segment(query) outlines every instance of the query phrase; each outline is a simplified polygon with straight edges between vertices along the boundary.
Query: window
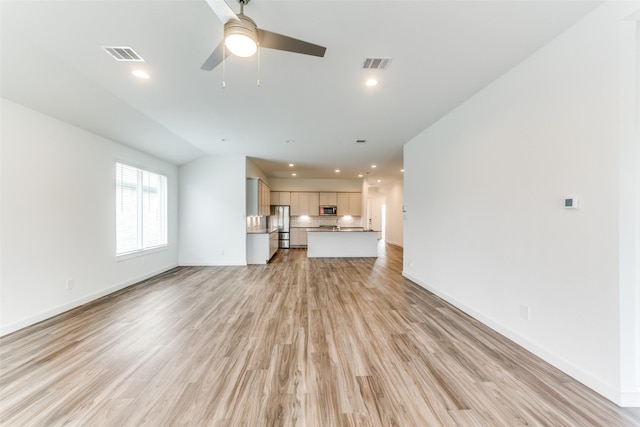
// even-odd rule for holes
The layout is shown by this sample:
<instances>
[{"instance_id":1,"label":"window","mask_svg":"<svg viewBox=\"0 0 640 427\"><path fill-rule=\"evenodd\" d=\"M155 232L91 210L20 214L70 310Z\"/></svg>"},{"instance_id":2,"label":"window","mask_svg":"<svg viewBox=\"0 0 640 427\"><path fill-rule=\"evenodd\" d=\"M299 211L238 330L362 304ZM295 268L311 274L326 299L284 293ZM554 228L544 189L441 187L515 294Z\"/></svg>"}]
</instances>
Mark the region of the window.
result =
<instances>
[{"instance_id":1,"label":"window","mask_svg":"<svg viewBox=\"0 0 640 427\"><path fill-rule=\"evenodd\" d=\"M122 255L167 245L167 177L120 163L116 163L116 255Z\"/></svg>"}]
</instances>

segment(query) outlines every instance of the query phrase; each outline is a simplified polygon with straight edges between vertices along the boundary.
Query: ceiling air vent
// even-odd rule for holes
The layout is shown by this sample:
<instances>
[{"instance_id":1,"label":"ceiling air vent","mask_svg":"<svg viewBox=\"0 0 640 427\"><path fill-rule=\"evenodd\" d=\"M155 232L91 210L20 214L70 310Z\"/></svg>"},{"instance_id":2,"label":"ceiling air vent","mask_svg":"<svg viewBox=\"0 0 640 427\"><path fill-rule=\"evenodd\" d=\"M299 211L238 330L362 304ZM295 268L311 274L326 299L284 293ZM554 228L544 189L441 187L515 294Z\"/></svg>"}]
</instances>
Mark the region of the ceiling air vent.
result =
<instances>
[{"instance_id":1,"label":"ceiling air vent","mask_svg":"<svg viewBox=\"0 0 640 427\"><path fill-rule=\"evenodd\" d=\"M385 70L390 64L393 58L365 58L362 67L362 69Z\"/></svg>"},{"instance_id":2,"label":"ceiling air vent","mask_svg":"<svg viewBox=\"0 0 640 427\"><path fill-rule=\"evenodd\" d=\"M356 140L356 143L359 144L365 144L366 142L366 140L364 139L360 139Z\"/></svg>"},{"instance_id":3,"label":"ceiling air vent","mask_svg":"<svg viewBox=\"0 0 640 427\"><path fill-rule=\"evenodd\" d=\"M135 62L144 62L144 60L141 56L137 54L133 48L129 47L121 47L107 46L103 46L103 49L113 57L116 61Z\"/></svg>"}]
</instances>

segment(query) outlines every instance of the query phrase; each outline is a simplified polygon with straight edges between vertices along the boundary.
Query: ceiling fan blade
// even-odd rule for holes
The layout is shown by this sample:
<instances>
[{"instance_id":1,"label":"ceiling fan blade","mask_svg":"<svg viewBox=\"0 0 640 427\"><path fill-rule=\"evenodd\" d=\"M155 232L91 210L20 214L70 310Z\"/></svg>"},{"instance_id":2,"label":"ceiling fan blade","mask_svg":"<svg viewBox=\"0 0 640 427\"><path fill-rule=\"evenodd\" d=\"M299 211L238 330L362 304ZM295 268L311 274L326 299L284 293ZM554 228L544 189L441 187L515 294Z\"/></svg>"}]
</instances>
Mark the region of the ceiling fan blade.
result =
<instances>
[{"instance_id":1,"label":"ceiling fan blade","mask_svg":"<svg viewBox=\"0 0 640 427\"><path fill-rule=\"evenodd\" d=\"M224 0L205 0L209 6L214 12L218 17L222 23L226 23L231 20L239 21L236 15L230 7L229 7Z\"/></svg>"},{"instance_id":2,"label":"ceiling fan blade","mask_svg":"<svg viewBox=\"0 0 640 427\"><path fill-rule=\"evenodd\" d=\"M262 47L314 56L323 57L326 51L326 47L321 46L279 34L257 28L260 47Z\"/></svg>"},{"instance_id":3,"label":"ceiling fan blade","mask_svg":"<svg viewBox=\"0 0 640 427\"><path fill-rule=\"evenodd\" d=\"M223 56L223 52L226 53L224 56L227 57L231 54L228 50L225 52L224 47L223 49L224 39L214 50L205 62L201 67L202 70L210 71L217 67L223 60Z\"/></svg>"}]
</instances>

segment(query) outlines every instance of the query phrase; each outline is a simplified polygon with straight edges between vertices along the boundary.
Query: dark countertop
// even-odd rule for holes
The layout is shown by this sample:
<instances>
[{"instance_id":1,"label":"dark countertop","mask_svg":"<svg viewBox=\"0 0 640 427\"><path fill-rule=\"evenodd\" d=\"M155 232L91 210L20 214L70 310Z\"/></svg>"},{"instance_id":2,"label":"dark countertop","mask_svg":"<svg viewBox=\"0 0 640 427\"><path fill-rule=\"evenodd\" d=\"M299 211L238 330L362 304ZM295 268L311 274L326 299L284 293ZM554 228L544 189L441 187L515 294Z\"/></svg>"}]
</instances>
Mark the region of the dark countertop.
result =
<instances>
[{"instance_id":1,"label":"dark countertop","mask_svg":"<svg viewBox=\"0 0 640 427\"><path fill-rule=\"evenodd\" d=\"M269 234L273 232L278 232L278 230L279 229L275 228L271 230L262 229L252 230L247 230L247 234Z\"/></svg>"},{"instance_id":2,"label":"dark countertop","mask_svg":"<svg viewBox=\"0 0 640 427\"><path fill-rule=\"evenodd\" d=\"M365 230L364 231L362 227L340 227L342 228L338 229L335 227L320 227L316 228L307 228L308 233L309 232L369 232L369 230ZM371 230L372 232L376 230Z\"/></svg>"}]
</instances>

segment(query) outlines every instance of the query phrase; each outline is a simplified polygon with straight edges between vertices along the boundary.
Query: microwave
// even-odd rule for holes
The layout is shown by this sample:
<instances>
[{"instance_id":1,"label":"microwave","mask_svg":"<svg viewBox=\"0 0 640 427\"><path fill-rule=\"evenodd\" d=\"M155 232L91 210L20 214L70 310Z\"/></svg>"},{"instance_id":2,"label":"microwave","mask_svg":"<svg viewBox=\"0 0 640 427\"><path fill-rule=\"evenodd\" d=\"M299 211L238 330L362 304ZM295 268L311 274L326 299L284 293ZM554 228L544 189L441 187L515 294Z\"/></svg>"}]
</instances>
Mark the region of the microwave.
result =
<instances>
[{"instance_id":1,"label":"microwave","mask_svg":"<svg viewBox=\"0 0 640 427\"><path fill-rule=\"evenodd\" d=\"M337 214L337 207L335 206L320 206L319 215L322 216L336 216Z\"/></svg>"}]
</instances>

